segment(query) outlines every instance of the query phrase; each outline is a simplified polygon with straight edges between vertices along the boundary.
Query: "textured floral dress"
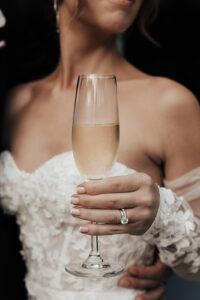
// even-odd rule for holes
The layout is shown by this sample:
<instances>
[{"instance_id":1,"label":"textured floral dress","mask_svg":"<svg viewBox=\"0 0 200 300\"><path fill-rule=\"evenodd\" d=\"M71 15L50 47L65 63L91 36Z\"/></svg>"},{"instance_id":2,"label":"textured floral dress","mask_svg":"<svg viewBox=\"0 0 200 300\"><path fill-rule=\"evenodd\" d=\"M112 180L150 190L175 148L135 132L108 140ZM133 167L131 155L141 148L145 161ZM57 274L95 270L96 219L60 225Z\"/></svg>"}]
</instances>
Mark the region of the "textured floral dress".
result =
<instances>
[{"instance_id":1,"label":"textured floral dress","mask_svg":"<svg viewBox=\"0 0 200 300\"><path fill-rule=\"evenodd\" d=\"M118 287L117 283L120 276L111 278L93 279L81 278L75 277L65 272L65 264L70 262L79 260L83 261L88 256L90 245L90 237L83 235L79 232L79 228L81 221L73 218L70 213L71 207L70 200L71 196L76 190L76 186L83 181L75 165L72 152L66 152L55 156L45 163L33 173L28 173L18 168L10 152L5 150L0 156L0 194L1 204L8 213L16 214L18 223L20 227L20 237L23 247L22 254L25 260L27 267L27 272L25 280L29 296L29 299L46 300L107 300L114 299L133 300L141 291L130 290ZM153 247L148 245L141 237L126 235L117 235L113 236L106 236L100 237L100 249L104 259L111 258L115 261L119 261L125 268L133 264L143 264L147 265L151 263L153 254ZM131 174L134 171L119 163L115 163L110 176Z\"/></svg>"}]
</instances>

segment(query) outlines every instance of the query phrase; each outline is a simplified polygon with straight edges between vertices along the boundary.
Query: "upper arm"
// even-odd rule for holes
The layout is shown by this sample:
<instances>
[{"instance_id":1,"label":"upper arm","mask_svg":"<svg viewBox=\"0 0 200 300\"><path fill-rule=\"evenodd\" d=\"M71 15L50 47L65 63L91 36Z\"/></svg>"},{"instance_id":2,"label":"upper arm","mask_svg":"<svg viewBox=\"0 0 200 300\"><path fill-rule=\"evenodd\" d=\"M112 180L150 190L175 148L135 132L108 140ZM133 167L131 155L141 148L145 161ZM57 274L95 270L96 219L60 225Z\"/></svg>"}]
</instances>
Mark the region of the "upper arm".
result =
<instances>
[{"instance_id":1,"label":"upper arm","mask_svg":"<svg viewBox=\"0 0 200 300\"><path fill-rule=\"evenodd\" d=\"M177 178L200 165L200 108L197 100L193 94L186 88L172 81L169 81L164 90L159 107L159 116L161 127L160 133L163 147L165 179L170 180Z\"/></svg>"}]
</instances>

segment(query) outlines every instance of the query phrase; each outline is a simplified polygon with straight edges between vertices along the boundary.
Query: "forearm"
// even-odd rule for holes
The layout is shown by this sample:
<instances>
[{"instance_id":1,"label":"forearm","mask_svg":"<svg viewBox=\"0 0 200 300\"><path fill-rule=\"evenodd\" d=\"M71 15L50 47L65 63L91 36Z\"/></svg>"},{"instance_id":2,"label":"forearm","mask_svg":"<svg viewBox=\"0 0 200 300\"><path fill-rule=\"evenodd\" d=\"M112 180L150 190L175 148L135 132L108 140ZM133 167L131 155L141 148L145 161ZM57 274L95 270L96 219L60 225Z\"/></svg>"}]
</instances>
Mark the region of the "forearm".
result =
<instances>
[{"instance_id":1,"label":"forearm","mask_svg":"<svg viewBox=\"0 0 200 300\"><path fill-rule=\"evenodd\" d=\"M146 241L157 246L159 250L160 259L182 277L194 280L200 280L200 256L199 258L200 250L200 220L195 217L192 210L183 197L178 197L170 190L163 188L159 188L160 192L160 206L155 220L150 228L143 236Z\"/></svg>"}]
</instances>

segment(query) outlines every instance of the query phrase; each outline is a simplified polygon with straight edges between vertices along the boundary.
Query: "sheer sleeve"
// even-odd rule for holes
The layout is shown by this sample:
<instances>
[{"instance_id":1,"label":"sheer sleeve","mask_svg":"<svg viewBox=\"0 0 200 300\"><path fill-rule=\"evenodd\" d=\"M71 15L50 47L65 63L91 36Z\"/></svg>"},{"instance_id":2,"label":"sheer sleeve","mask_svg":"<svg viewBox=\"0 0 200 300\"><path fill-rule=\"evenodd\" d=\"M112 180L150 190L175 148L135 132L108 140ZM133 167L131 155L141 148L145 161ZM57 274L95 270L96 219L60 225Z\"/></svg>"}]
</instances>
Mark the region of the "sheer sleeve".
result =
<instances>
[{"instance_id":1,"label":"sheer sleeve","mask_svg":"<svg viewBox=\"0 0 200 300\"><path fill-rule=\"evenodd\" d=\"M200 219L196 217L190 205L194 200L197 204L197 208L200 208L200 167L199 167L179 178L172 181L165 181L166 188L159 187L160 195L160 204L156 218L151 226L143 236L143 238L149 243L158 246L160 258L164 263L173 268L176 273L185 278L200 281Z\"/></svg>"}]
</instances>

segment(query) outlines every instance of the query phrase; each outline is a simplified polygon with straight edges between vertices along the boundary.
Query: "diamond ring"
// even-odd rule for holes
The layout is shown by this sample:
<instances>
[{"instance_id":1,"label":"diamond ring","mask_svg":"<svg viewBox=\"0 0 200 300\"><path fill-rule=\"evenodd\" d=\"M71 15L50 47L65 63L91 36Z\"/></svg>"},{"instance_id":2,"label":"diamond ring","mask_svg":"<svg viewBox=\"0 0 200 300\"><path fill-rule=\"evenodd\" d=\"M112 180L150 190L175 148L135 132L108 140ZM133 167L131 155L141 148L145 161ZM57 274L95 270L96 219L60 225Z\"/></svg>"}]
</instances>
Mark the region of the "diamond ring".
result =
<instances>
[{"instance_id":1,"label":"diamond ring","mask_svg":"<svg viewBox=\"0 0 200 300\"><path fill-rule=\"evenodd\" d=\"M124 225L128 224L129 221L125 211L126 210L122 208L120 211L121 213L121 221L120 221L122 225Z\"/></svg>"}]
</instances>

